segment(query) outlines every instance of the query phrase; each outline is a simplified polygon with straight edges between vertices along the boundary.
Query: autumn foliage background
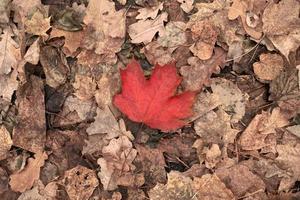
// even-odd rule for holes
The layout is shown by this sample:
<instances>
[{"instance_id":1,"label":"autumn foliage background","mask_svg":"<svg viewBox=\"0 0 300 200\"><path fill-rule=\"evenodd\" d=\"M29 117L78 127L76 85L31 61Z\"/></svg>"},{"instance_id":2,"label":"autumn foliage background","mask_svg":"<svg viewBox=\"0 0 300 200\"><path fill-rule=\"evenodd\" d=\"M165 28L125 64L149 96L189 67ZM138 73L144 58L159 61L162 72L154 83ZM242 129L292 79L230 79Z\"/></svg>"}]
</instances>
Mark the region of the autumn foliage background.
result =
<instances>
[{"instance_id":1,"label":"autumn foliage background","mask_svg":"<svg viewBox=\"0 0 300 200\"><path fill-rule=\"evenodd\" d=\"M118 200L122 199L137 200L149 199L158 200L218 199L222 200L243 199L247 200L300 199L300 74L299 70L300 62L300 0L96 0L0 0L0 200Z\"/></svg>"}]
</instances>

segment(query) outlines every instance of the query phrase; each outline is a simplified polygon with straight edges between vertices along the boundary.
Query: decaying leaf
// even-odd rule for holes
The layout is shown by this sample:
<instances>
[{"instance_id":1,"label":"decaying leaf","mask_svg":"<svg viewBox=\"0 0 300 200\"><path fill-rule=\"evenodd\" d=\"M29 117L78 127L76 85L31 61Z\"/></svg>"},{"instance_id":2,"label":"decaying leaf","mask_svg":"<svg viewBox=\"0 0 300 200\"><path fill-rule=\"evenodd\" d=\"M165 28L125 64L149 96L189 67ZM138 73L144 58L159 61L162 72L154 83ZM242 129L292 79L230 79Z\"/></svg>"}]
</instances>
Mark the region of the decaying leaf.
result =
<instances>
[{"instance_id":1,"label":"decaying leaf","mask_svg":"<svg viewBox=\"0 0 300 200\"><path fill-rule=\"evenodd\" d=\"M24 170L21 171L13 174L10 177L10 181L9 183L13 191L19 192L23 192L31 188L36 180L38 180L40 175L40 168L44 165L45 161L48 157L46 153L44 152L40 152L36 154L34 158L30 158L28 159L28 163Z\"/></svg>"},{"instance_id":2,"label":"decaying leaf","mask_svg":"<svg viewBox=\"0 0 300 200\"><path fill-rule=\"evenodd\" d=\"M35 153L43 152L46 140L46 124L45 113L44 90L44 85L43 81L39 78L35 76L30 76L30 82L26 83L18 92L17 96L19 105L18 116L18 124L14 127L13 134L13 139L14 145Z\"/></svg>"},{"instance_id":3,"label":"decaying leaf","mask_svg":"<svg viewBox=\"0 0 300 200\"><path fill-rule=\"evenodd\" d=\"M8 155L6 155L10 149L13 143L9 132L8 131L5 127L5 126L1 125L3 126L0 126L0 160L3 160Z\"/></svg>"},{"instance_id":4,"label":"decaying leaf","mask_svg":"<svg viewBox=\"0 0 300 200\"><path fill-rule=\"evenodd\" d=\"M295 67L291 69L287 69L284 73L283 71L276 79L271 82L270 87L270 91L271 95L269 96L269 100L274 101L278 104L282 111L283 112L285 113L288 118L290 118L294 116L298 113L300 113L300 92L298 76L298 71Z\"/></svg>"},{"instance_id":5,"label":"decaying leaf","mask_svg":"<svg viewBox=\"0 0 300 200\"><path fill-rule=\"evenodd\" d=\"M237 86L237 85L230 81L225 79L219 78L214 78L216 79L212 79L212 82L211 87L214 95L217 95L222 103L222 104L221 108L230 113L232 113L231 121L233 122L237 122L239 120L244 116L245 112L245 104L248 99L248 95L247 94L242 92Z\"/></svg>"},{"instance_id":6,"label":"decaying leaf","mask_svg":"<svg viewBox=\"0 0 300 200\"><path fill-rule=\"evenodd\" d=\"M92 194L94 190L99 184L96 174L94 171L85 167L78 165L78 166L69 170L65 172L63 181L62 182L67 192L70 199L75 200L89 199L89 198Z\"/></svg>"},{"instance_id":7,"label":"decaying leaf","mask_svg":"<svg viewBox=\"0 0 300 200\"><path fill-rule=\"evenodd\" d=\"M139 21L135 23L130 25L128 28L128 33L132 40L130 41L133 43L142 43L146 44L152 41L153 37L158 31L160 35L163 35L165 30L164 26L164 22L167 21L168 14L166 13L162 13L154 19L139 20Z\"/></svg>"},{"instance_id":8,"label":"decaying leaf","mask_svg":"<svg viewBox=\"0 0 300 200\"><path fill-rule=\"evenodd\" d=\"M224 64L225 60L225 56L226 56L224 51L216 47L214 55L208 60L204 61L201 60L196 57L190 57L187 61L189 65L187 66L183 66L180 68L180 72L183 77L184 77L183 82L182 84L185 89L195 91L193 90L200 91L201 91L204 85L208 86L210 82L210 78L213 73L217 73L220 71L220 67Z\"/></svg>"},{"instance_id":9,"label":"decaying leaf","mask_svg":"<svg viewBox=\"0 0 300 200\"><path fill-rule=\"evenodd\" d=\"M125 9L123 9L116 11L114 2L107 0L97 1L99 0L91 0L88 5L84 19L84 23L88 26L85 30L85 36L82 43L85 48L89 50L93 50L96 54L100 55L104 55L104 57L109 57L113 59L116 57L115 53L119 52L124 41L125 33Z\"/></svg>"},{"instance_id":10,"label":"decaying leaf","mask_svg":"<svg viewBox=\"0 0 300 200\"><path fill-rule=\"evenodd\" d=\"M266 80L268 81L273 80L282 72L284 67L283 64L283 60L281 56L277 54L261 54L260 57L260 61L253 64L253 68L254 72L257 76L259 79Z\"/></svg>"},{"instance_id":11,"label":"decaying leaf","mask_svg":"<svg viewBox=\"0 0 300 200\"><path fill-rule=\"evenodd\" d=\"M145 20L148 18L155 19L159 11L163 9L163 3L161 3L156 6L151 7L147 8L149 7L142 8L138 10L139 14L136 17L136 19L140 19Z\"/></svg>"},{"instance_id":12,"label":"decaying leaf","mask_svg":"<svg viewBox=\"0 0 300 200\"><path fill-rule=\"evenodd\" d=\"M43 36L47 36L46 32L51 28L50 23L50 18L44 17L44 14L39 10L37 10L32 16L30 19L26 19L24 23L26 32L34 35Z\"/></svg>"},{"instance_id":13,"label":"decaying leaf","mask_svg":"<svg viewBox=\"0 0 300 200\"><path fill-rule=\"evenodd\" d=\"M161 65L165 65L169 63L174 62L174 59L173 59L171 54L173 49L168 48L167 50L156 41L153 41L145 46L142 50L141 48L141 53L144 53L146 57L149 62L150 63L154 65L157 64Z\"/></svg>"},{"instance_id":14,"label":"decaying leaf","mask_svg":"<svg viewBox=\"0 0 300 200\"><path fill-rule=\"evenodd\" d=\"M145 77L142 70L138 62L134 60L128 64L126 69L121 71L122 87L122 93L115 96L114 99L114 104L133 121L142 122L153 128L157 128L165 131L174 130L181 127L186 123L182 121L191 115L191 105L193 104L195 93L193 92L185 92L178 95L174 96L175 91L181 80L176 71L176 67L172 64L162 66L156 65L151 77L148 81Z\"/></svg>"},{"instance_id":15,"label":"decaying leaf","mask_svg":"<svg viewBox=\"0 0 300 200\"><path fill-rule=\"evenodd\" d=\"M230 200L234 199L234 196L231 190L228 189L225 185L215 174L211 175L210 174L206 174L201 177L202 178L195 177L192 184L193 189L195 192L195 197L199 200Z\"/></svg>"},{"instance_id":16,"label":"decaying leaf","mask_svg":"<svg viewBox=\"0 0 300 200\"><path fill-rule=\"evenodd\" d=\"M45 186L43 184L39 179L38 181L36 181L33 188L22 193L18 198L18 200L33 200L31 199L38 200L52 200L56 198L56 193L58 189L58 188L55 182L52 182L48 184Z\"/></svg>"},{"instance_id":17,"label":"decaying leaf","mask_svg":"<svg viewBox=\"0 0 300 200\"><path fill-rule=\"evenodd\" d=\"M0 2L0 22L1 24L5 24L9 22L10 5L10 1L8 0L4 0Z\"/></svg>"},{"instance_id":18,"label":"decaying leaf","mask_svg":"<svg viewBox=\"0 0 300 200\"><path fill-rule=\"evenodd\" d=\"M288 59L290 52L296 51L300 44L300 27L299 25L300 21L299 17L300 9L300 2L296 0L285 0L278 3L272 2L265 9L262 17L263 25L263 31L272 42L277 49Z\"/></svg>"},{"instance_id":19,"label":"decaying leaf","mask_svg":"<svg viewBox=\"0 0 300 200\"><path fill-rule=\"evenodd\" d=\"M281 113L280 108L276 108L271 112L273 113L263 111L262 114L257 114L242 134L240 138L240 142L241 146L244 150L257 150L267 146L271 145L268 140L266 140L269 134L274 134L276 133L276 129L279 128L283 127L289 124L288 120L286 118L282 112Z\"/></svg>"},{"instance_id":20,"label":"decaying leaf","mask_svg":"<svg viewBox=\"0 0 300 200\"><path fill-rule=\"evenodd\" d=\"M175 171L171 171L168 175L168 181L166 185L159 183L152 189L148 192L150 199L155 200L166 200L177 199L186 200L193 199L194 195L196 195L192 188L192 182L191 178L187 177L186 177L180 173Z\"/></svg>"},{"instance_id":21,"label":"decaying leaf","mask_svg":"<svg viewBox=\"0 0 300 200\"><path fill-rule=\"evenodd\" d=\"M96 89L97 84L93 77L88 76L84 75L76 74L74 83L72 84L75 90L75 91L74 95L78 98L85 101L90 99L95 95Z\"/></svg>"}]
</instances>

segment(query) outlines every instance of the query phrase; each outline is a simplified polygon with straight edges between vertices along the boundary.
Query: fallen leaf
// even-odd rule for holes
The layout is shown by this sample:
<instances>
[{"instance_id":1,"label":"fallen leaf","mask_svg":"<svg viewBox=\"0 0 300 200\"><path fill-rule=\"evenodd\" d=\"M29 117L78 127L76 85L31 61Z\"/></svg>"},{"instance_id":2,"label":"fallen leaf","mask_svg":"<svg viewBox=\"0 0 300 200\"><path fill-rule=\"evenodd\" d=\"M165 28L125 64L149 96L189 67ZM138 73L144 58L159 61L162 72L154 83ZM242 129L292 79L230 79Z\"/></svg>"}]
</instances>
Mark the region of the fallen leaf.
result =
<instances>
[{"instance_id":1,"label":"fallen leaf","mask_svg":"<svg viewBox=\"0 0 300 200\"><path fill-rule=\"evenodd\" d=\"M254 28L248 25L247 22L247 13L250 13L251 10L248 8L252 8L250 7L253 6L251 1L238 0L234 0L232 5L231 6L228 11L228 18L231 20L237 19L239 17L241 18L242 24L245 30L249 35L255 39L260 39L262 35L262 30L258 30L258 28L256 27Z\"/></svg>"},{"instance_id":2,"label":"fallen leaf","mask_svg":"<svg viewBox=\"0 0 300 200\"><path fill-rule=\"evenodd\" d=\"M94 97L96 90L97 85L96 82L93 77L88 76L84 75L76 74L74 83L72 84L74 89L75 89L74 95L78 98L84 101L88 100Z\"/></svg>"},{"instance_id":3,"label":"fallen leaf","mask_svg":"<svg viewBox=\"0 0 300 200\"><path fill-rule=\"evenodd\" d=\"M142 43L146 44L150 43L157 32L161 35L163 35L165 30L164 26L164 22L167 21L168 14L164 12L151 21L151 19L141 20L133 24L131 24L128 28L128 32L131 39L131 43Z\"/></svg>"},{"instance_id":4,"label":"fallen leaf","mask_svg":"<svg viewBox=\"0 0 300 200\"><path fill-rule=\"evenodd\" d=\"M203 149L203 153L205 156L205 164L206 168L211 169L213 169L216 165L220 161L222 153L220 149L218 144L212 144L210 148L205 148Z\"/></svg>"},{"instance_id":5,"label":"fallen leaf","mask_svg":"<svg viewBox=\"0 0 300 200\"><path fill-rule=\"evenodd\" d=\"M65 172L63 181L62 182L70 199L75 200L89 199L95 189L99 184L97 177L94 171L85 167L78 165L78 166L69 170Z\"/></svg>"},{"instance_id":6,"label":"fallen leaf","mask_svg":"<svg viewBox=\"0 0 300 200\"><path fill-rule=\"evenodd\" d=\"M260 57L260 61L253 64L253 68L254 72L257 76L260 79L270 81L270 80L274 80L281 72L284 68L283 63L284 65L283 60L281 56L277 54L272 54L268 53L270 54L261 54Z\"/></svg>"},{"instance_id":7,"label":"fallen leaf","mask_svg":"<svg viewBox=\"0 0 300 200\"><path fill-rule=\"evenodd\" d=\"M15 70L10 73L11 74L5 75L0 75L0 96L1 98L0 99L4 99L6 101L10 102L13 94L16 89L17 91L18 86L18 82L19 83L17 79L18 74L19 73Z\"/></svg>"},{"instance_id":8,"label":"fallen leaf","mask_svg":"<svg viewBox=\"0 0 300 200\"><path fill-rule=\"evenodd\" d=\"M43 152L46 140L46 122L45 113L44 90L44 85L43 81L39 78L35 76L30 76L30 82L28 82L19 90L17 94L18 102L18 124L14 127L13 132L13 141L14 145L35 153Z\"/></svg>"},{"instance_id":9,"label":"fallen leaf","mask_svg":"<svg viewBox=\"0 0 300 200\"><path fill-rule=\"evenodd\" d=\"M203 60L207 60L211 58L216 41L217 41L218 31L214 25L208 21L196 21L191 27L192 37L195 42L190 48L191 52L200 59Z\"/></svg>"},{"instance_id":10,"label":"fallen leaf","mask_svg":"<svg viewBox=\"0 0 300 200\"><path fill-rule=\"evenodd\" d=\"M65 39L63 51L68 56L74 56L74 54L79 46L80 48L82 37L83 39L84 35L83 31L78 31L74 32L62 30L52 27L50 38L60 37L64 37Z\"/></svg>"},{"instance_id":11,"label":"fallen leaf","mask_svg":"<svg viewBox=\"0 0 300 200\"><path fill-rule=\"evenodd\" d=\"M114 60L117 58L115 54L121 50L121 46L124 41L126 31L125 30L125 20L126 18L125 13L125 9L123 9L116 11L114 2L107 0L100 1L94 0L90 0L86 10L86 14L84 18L84 23L88 26L85 30L85 37L83 38L82 45L88 50L93 50L96 54L101 55L105 57L109 57Z\"/></svg>"},{"instance_id":12,"label":"fallen leaf","mask_svg":"<svg viewBox=\"0 0 300 200\"><path fill-rule=\"evenodd\" d=\"M10 134L3 124L1 127L0 125L0 160L2 160L6 158L9 151L13 143L12 139L11 138Z\"/></svg>"},{"instance_id":13,"label":"fallen leaf","mask_svg":"<svg viewBox=\"0 0 300 200\"><path fill-rule=\"evenodd\" d=\"M166 200L177 199L186 200L193 199L194 195L197 193L193 191L192 186L192 182L191 178L187 177L176 171L171 171L168 175L168 181L166 185L159 183L152 189L148 192L148 194L151 200Z\"/></svg>"},{"instance_id":14,"label":"fallen leaf","mask_svg":"<svg viewBox=\"0 0 300 200\"><path fill-rule=\"evenodd\" d=\"M18 60L20 60L20 51L19 46L12 38L13 35L10 29L4 29L3 33L4 34L0 35L1 40L0 43L0 49L2 49L0 52L0 75L6 75L10 73L12 69L12 68L16 70L18 64Z\"/></svg>"},{"instance_id":15,"label":"fallen leaf","mask_svg":"<svg viewBox=\"0 0 300 200\"><path fill-rule=\"evenodd\" d=\"M295 126L290 126L286 128L289 132L300 138L300 125L293 125Z\"/></svg>"},{"instance_id":16,"label":"fallen leaf","mask_svg":"<svg viewBox=\"0 0 300 200\"><path fill-rule=\"evenodd\" d=\"M155 19L159 11L163 9L163 3L161 3L156 6L150 7L141 8L137 11L140 13L136 16L136 19L140 19L145 20L148 18Z\"/></svg>"},{"instance_id":17,"label":"fallen leaf","mask_svg":"<svg viewBox=\"0 0 300 200\"><path fill-rule=\"evenodd\" d=\"M46 153L44 152L40 152L34 155L35 158L30 158L28 159L28 163L24 170L21 171L10 175L10 180L9 184L10 184L12 190L18 192L23 192L31 188L36 180L38 180L40 175L40 168L44 165L45 161L48 157Z\"/></svg>"},{"instance_id":18,"label":"fallen leaf","mask_svg":"<svg viewBox=\"0 0 300 200\"><path fill-rule=\"evenodd\" d=\"M46 186L44 186L42 182L39 180L37 181L36 181L33 188L22 193L18 198L18 200L33 200L31 199L38 200L51 200L55 198L56 196L57 185L53 182L50 183ZM52 194L53 193L55 194Z\"/></svg>"},{"instance_id":19,"label":"fallen leaf","mask_svg":"<svg viewBox=\"0 0 300 200\"><path fill-rule=\"evenodd\" d=\"M216 170L216 174L220 179L220 180L224 182L228 189L230 189L236 197L241 197L248 193L252 193L253 191L257 195L264 192L265 188L265 183L256 175L251 172L248 167L247 167L243 165L235 165L229 168L221 168Z\"/></svg>"},{"instance_id":20,"label":"fallen leaf","mask_svg":"<svg viewBox=\"0 0 300 200\"><path fill-rule=\"evenodd\" d=\"M0 174L1 178L0 185L0 194L1 194L8 190L9 188L9 177L7 171L2 168L0 168Z\"/></svg>"},{"instance_id":21,"label":"fallen leaf","mask_svg":"<svg viewBox=\"0 0 300 200\"><path fill-rule=\"evenodd\" d=\"M274 134L276 133L276 129L279 128L283 127L289 124L289 122L280 110L281 109L277 107L271 112L273 113L265 112L263 110L262 114L257 114L245 130L240 137L240 144L243 150L257 150L270 145L268 141L265 139L267 138L269 134Z\"/></svg>"},{"instance_id":22,"label":"fallen leaf","mask_svg":"<svg viewBox=\"0 0 300 200\"><path fill-rule=\"evenodd\" d=\"M43 11L37 10L38 11L34 12L30 19L26 19L24 23L26 32L34 35L43 36L48 36L46 32L51 28L50 23L50 17L48 18L43 15L45 14L41 12Z\"/></svg>"},{"instance_id":23,"label":"fallen leaf","mask_svg":"<svg viewBox=\"0 0 300 200\"><path fill-rule=\"evenodd\" d=\"M149 62L149 63L154 65L157 64L161 65L165 65L169 63L174 62L174 60L171 55L172 51L171 49L166 49L162 46L156 41L154 41L147 44L142 50L141 48L141 53L143 53L146 57Z\"/></svg>"},{"instance_id":24,"label":"fallen leaf","mask_svg":"<svg viewBox=\"0 0 300 200\"><path fill-rule=\"evenodd\" d=\"M173 96L177 86L178 86L182 79L176 74L176 67L172 64L162 66L156 65L151 77L148 81L145 77L142 70L138 62L133 60L128 64L126 69L121 71L122 87L122 93L115 96L114 99L114 104L133 121L141 122L153 128L157 128L166 131L175 130L185 125L184 119L191 116L191 106L194 100L195 94L194 92L185 92L179 95Z\"/></svg>"},{"instance_id":25,"label":"fallen leaf","mask_svg":"<svg viewBox=\"0 0 300 200\"><path fill-rule=\"evenodd\" d=\"M300 5L299 1L295 0L285 0L287 1L282 1L278 3L272 2L268 5L264 11L262 18L263 24L263 30L266 35L271 41L276 48L289 60L289 56L290 52L296 51L300 44L300 29L299 25L300 21L299 17L300 9Z\"/></svg>"},{"instance_id":26,"label":"fallen leaf","mask_svg":"<svg viewBox=\"0 0 300 200\"><path fill-rule=\"evenodd\" d=\"M229 190L226 186L215 174L211 175L210 174L206 174L201 177L202 178L195 177L192 184L193 189L196 193L195 195L196 199L203 200L210 200L208 199L215 200L230 200L234 199L234 196L231 190Z\"/></svg>"},{"instance_id":27,"label":"fallen leaf","mask_svg":"<svg viewBox=\"0 0 300 200\"><path fill-rule=\"evenodd\" d=\"M34 65L37 65L39 61L40 53L40 46L39 39L36 39L33 43L28 49L25 55L24 54L24 59L25 61L30 63Z\"/></svg>"},{"instance_id":28,"label":"fallen leaf","mask_svg":"<svg viewBox=\"0 0 300 200\"><path fill-rule=\"evenodd\" d=\"M219 100L220 100L222 105L220 107L231 114L231 122L236 122L240 120L245 114L245 105L249 98L248 94L242 92L237 86L237 85L230 81L226 79L220 78L214 78L216 79L212 79L211 87L214 95L219 96Z\"/></svg>"},{"instance_id":29,"label":"fallen leaf","mask_svg":"<svg viewBox=\"0 0 300 200\"><path fill-rule=\"evenodd\" d=\"M10 6L9 2L10 4L10 1L8 0L3 0L5 1L1 1L0 6L0 22L1 24L5 24L9 23Z\"/></svg>"},{"instance_id":30,"label":"fallen leaf","mask_svg":"<svg viewBox=\"0 0 300 200\"><path fill-rule=\"evenodd\" d=\"M280 74L276 79L271 82L270 87L270 91L271 95L269 96L269 100L274 101L276 102L281 109L281 111L285 113L288 118L292 118L294 116L298 113L300 113L300 89L298 85L298 70L295 68L291 68L293 69L288 69Z\"/></svg>"},{"instance_id":31,"label":"fallen leaf","mask_svg":"<svg viewBox=\"0 0 300 200\"><path fill-rule=\"evenodd\" d=\"M217 73L220 71L220 67L225 63L225 57L226 55L224 51L219 48L215 48L215 53L209 60L203 61L201 60L196 57L190 57L187 61L189 65L180 67L180 72L183 77L183 84L182 82L183 87L187 90L192 90L201 91L204 85L208 86L210 82L210 78L213 73Z\"/></svg>"},{"instance_id":32,"label":"fallen leaf","mask_svg":"<svg viewBox=\"0 0 300 200\"><path fill-rule=\"evenodd\" d=\"M194 0L176 0L181 4L180 6L184 12L188 13L193 10L194 6L193 7Z\"/></svg>"},{"instance_id":33,"label":"fallen leaf","mask_svg":"<svg viewBox=\"0 0 300 200\"><path fill-rule=\"evenodd\" d=\"M115 190L121 183L120 183L124 177L128 177L127 181L132 178L135 179L135 176L130 173L136 168L132 163L135 158L137 154L137 150L133 149L132 144L129 139L125 136L121 136L117 139L110 140L109 144L102 149L102 153L104 154L104 157L99 158L97 161L101 168L100 172L98 173L98 177L99 177L103 186L104 190ZM123 182L127 185L129 183Z\"/></svg>"},{"instance_id":34,"label":"fallen leaf","mask_svg":"<svg viewBox=\"0 0 300 200\"><path fill-rule=\"evenodd\" d=\"M12 3L12 10L15 11L14 16L14 21L21 24L24 24L25 20L27 20L27 17L31 14L35 12L37 8L38 9L42 7L42 5L41 0L34 0L26 1L26 2L22 0L13 0Z\"/></svg>"},{"instance_id":35,"label":"fallen leaf","mask_svg":"<svg viewBox=\"0 0 300 200\"><path fill-rule=\"evenodd\" d=\"M299 143L295 145L289 144L279 145L278 144L276 148L278 153L278 157L275 160L279 167L291 173L290 178L289 176L290 188L286 188L284 189L289 189L293 186L296 181L300 180L300 171L298 165L299 167L300 161L300 147Z\"/></svg>"},{"instance_id":36,"label":"fallen leaf","mask_svg":"<svg viewBox=\"0 0 300 200\"><path fill-rule=\"evenodd\" d=\"M186 30L186 24L183 22L177 21L179 22L170 22L165 26L165 30L163 35L160 35L160 37L158 37L157 41L161 46L165 47L172 48L172 51L174 51L174 49L181 45L184 45L187 41L187 37L185 32Z\"/></svg>"}]
</instances>

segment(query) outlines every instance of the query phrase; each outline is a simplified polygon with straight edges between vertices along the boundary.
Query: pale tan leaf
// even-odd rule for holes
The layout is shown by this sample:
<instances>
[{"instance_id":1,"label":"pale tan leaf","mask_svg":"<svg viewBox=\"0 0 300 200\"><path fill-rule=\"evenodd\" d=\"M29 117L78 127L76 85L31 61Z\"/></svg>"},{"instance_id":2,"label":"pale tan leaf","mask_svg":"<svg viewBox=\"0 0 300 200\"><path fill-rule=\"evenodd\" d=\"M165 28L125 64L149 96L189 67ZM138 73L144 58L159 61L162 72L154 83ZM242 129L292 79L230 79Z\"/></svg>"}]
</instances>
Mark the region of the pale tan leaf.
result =
<instances>
[{"instance_id":1,"label":"pale tan leaf","mask_svg":"<svg viewBox=\"0 0 300 200\"><path fill-rule=\"evenodd\" d=\"M0 160L2 160L7 157L7 155L13 143L11 138L10 134L6 128L2 125L0 128Z\"/></svg>"},{"instance_id":2,"label":"pale tan leaf","mask_svg":"<svg viewBox=\"0 0 300 200\"><path fill-rule=\"evenodd\" d=\"M136 17L136 19L140 19L145 20L148 18L155 19L159 11L163 9L163 3L161 3L156 6L151 7L147 8L149 7L142 8L138 10L139 14Z\"/></svg>"},{"instance_id":3,"label":"pale tan leaf","mask_svg":"<svg viewBox=\"0 0 300 200\"><path fill-rule=\"evenodd\" d=\"M32 16L30 19L26 19L25 22L25 28L26 32L34 35L43 36L47 36L46 32L51 28L50 23L50 17L48 18L43 15L40 10L37 10Z\"/></svg>"},{"instance_id":4,"label":"pale tan leaf","mask_svg":"<svg viewBox=\"0 0 300 200\"><path fill-rule=\"evenodd\" d=\"M29 48L24 56L25 61L26 61L34 65L37 65L39 61L40 52L40 48L39 39L36 39L35 41Z\"/></svg>"}]
</instances>

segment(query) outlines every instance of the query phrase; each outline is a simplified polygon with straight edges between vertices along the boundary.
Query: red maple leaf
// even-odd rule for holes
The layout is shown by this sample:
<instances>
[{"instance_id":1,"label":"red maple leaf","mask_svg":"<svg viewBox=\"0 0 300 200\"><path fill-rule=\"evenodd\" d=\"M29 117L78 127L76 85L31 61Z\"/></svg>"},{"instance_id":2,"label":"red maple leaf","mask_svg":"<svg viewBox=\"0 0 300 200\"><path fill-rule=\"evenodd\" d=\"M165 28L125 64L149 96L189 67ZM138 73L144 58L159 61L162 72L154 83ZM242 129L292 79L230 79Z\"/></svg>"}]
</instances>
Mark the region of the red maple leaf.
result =
<instances>
[{"instance_id":1,"label":"red maple leaf","mask_svg":"<svg viewBox=\"0 0 300 200\"><path fill-rule=\"evenodd\" d=\"M141 122L153 128L156 128L165 131L169 131L178 129L186 124L184 120L192 115L192 111L191 107L194 101L195 96L195 92L185 92L178 95L175 95L176 90L182 79L178 74L174 63L165 65L164 66L156 65L150 78L146 79L140 65L136 60L132 60L127 66L125 70L121 70L122 92L114 96L114 105L122 112L127 115L129 119L137 122Z\"/></svg>"}]
</instances>

